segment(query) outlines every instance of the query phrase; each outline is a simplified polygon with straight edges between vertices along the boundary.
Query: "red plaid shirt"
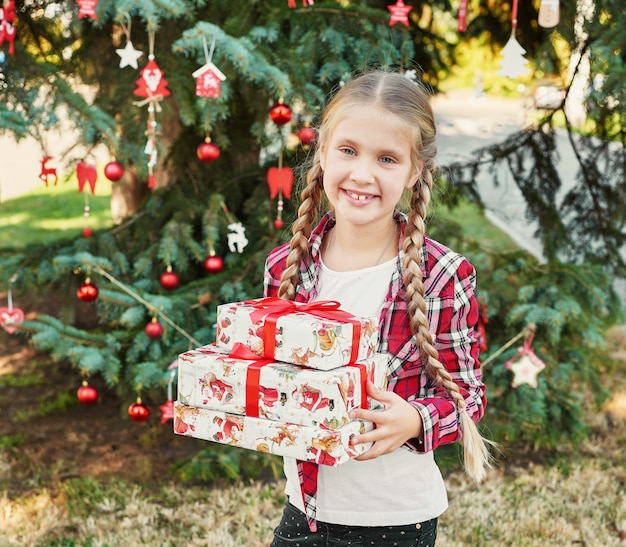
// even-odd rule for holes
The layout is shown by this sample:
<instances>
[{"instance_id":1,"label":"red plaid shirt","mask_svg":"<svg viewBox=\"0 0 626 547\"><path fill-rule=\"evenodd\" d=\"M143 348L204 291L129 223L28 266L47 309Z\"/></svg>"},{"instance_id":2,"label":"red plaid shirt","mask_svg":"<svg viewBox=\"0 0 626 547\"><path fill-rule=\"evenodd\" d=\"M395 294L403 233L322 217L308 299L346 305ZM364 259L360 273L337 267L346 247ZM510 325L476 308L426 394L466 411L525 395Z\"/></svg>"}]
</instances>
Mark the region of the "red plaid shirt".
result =
<instances>
[{"instance_id":1,"label":"red plaid shirt","mask_svg":"<svg viewBox=\"0 0 626 547\"><path fill-rule=\"evenodd\" d=\"M479 311L475 296L475 270L463 256L426 237L421 252L421 258L428 322L440 360L460 389L466 403L466 410L475 422L484 415L486 400L479 360L479 347L475 334ZM442 444L451 443L459 439L460 433L458 413L452 400L444 388L436 385L427 375L421 361L415 337L411 332L407 315L406 290L400 273L403 256L402 245L403 237L399 237L398 266L393 275L380 317L380 340L378 352L389 353L388 387L413 405L420 413L423 420L423 438L407 441L407 446L421 452L433 450ZM300 266L300 282L296 288L296 301L308 302L317 298L317 281L321 258L320 249L324 235L335 223L333 213L327 213L313 231L309 240L310 255ZM285 268L289 247L288 242L274 249L267 258L264 280L264 296L277 296L281 275ZM397 211L395 217L403 235L407 218Z\"/></svg>"}]
</instances>

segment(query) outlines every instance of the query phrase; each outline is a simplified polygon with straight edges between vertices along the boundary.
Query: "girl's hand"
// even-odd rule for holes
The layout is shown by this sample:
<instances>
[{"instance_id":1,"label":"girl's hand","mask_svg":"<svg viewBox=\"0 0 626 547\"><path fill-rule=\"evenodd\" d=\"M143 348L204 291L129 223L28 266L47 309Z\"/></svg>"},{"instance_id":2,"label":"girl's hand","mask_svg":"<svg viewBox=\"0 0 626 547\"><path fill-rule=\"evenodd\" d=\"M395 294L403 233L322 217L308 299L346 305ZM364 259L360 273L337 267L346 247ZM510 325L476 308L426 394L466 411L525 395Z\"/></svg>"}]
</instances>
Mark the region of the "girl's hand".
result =
<instances>
[{"instance_id":1,"label":"girl's hand","mask_svg":"<svg viewBox=\"0 0 626 547\"><path fill-rule=\"evenodd\" d=\"M378 401L384 405L384 410L373 411L360 408L350 412L351 419L361 419L375 423L375 428L371 431L352 437L352 445L369 442L374 443L369 450L355 459L360 461L373 459L393 451L401 446L409 439L421 436L423 431L423 425L420 413L411 405L401 397L393 392L379 389L369 380L366 387L368 396Z\"/></svg>"}]
</instances>

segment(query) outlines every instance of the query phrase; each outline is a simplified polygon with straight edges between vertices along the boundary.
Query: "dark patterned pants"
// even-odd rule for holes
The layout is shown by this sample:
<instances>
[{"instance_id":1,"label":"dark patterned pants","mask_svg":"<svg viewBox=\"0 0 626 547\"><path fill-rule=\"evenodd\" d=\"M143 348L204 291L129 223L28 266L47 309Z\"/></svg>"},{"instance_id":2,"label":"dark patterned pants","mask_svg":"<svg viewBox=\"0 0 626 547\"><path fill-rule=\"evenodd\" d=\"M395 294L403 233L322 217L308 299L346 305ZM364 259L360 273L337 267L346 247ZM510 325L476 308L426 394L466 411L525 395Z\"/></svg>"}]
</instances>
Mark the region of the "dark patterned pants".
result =
<instances>
[{"instance_id":1,"label":"dark patterned pants","mask_svg":"<svg viewBox=\"0 0 626 547\"><path fill-rule=\"evenodd\" d=\"M398 526L369 527L365 526L348 526L317 522L317 533L310 532L304 513L291 504L287 502L280 522L274 531L274 538L271 547L381 547L434 547L437 533L437 518L420 523Z\"/></svg>"}]
</instances>

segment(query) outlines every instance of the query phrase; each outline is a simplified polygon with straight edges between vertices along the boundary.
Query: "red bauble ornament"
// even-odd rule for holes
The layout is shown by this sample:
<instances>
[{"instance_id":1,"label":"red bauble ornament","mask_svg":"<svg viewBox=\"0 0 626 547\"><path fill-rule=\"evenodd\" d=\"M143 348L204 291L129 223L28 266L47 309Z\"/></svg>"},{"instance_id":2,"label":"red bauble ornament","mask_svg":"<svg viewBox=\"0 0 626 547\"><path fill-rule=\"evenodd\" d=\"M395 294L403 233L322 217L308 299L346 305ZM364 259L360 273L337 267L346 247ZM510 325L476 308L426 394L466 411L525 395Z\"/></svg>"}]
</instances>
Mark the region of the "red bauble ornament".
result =
<instances>
[{"instance_id":1,"label":"red bauble ornament","mask_svg":"<svg viewBox=\"0 0 626 547\"><path fill-rule=\"evenodd\" d=\"M204 142L198 146L197 151L197 156L201 161L209 163L213 162L217 160L220 154L220 149L214 144L210 142Z\"/></svg>"},{"instance_id":2,"label":"red bauble ornament","mask_svg":"<svg viewBox=\"0 0 626 547\"><path fill-rule=\"evenodd\" d=\"M84 229L83 227L82 233L84 237L89 238L92 234L92 229L89 227L85 227Z\"/></svg>"},{"instance_id":3,"label":"red bauble ornament","mask_svg":"<svg viewBox=\"0 0 626 547\"><path fill-rule=\"evenodd\" d=\"M77 397L80 403L86 405L90 405L96 403L99 395L97 389L94 387L89 385L86 380L82 382L82 384L77 391Z\"/></svg>"},{"instance_id":4,"label":"red bauble ornament","mask_svg":"<svg viewBox=\"0 0 626 547\"><path fill-rule=\"evenodd\" d=\"M130 417L133 421L139 422L143 422L147 420L150 414L150 410L146 405L142 403L141 398L138 397L135 403L131 404L128 409L128 413Z\"/></svg>"},{"instance_id":5,"label":"red bauble ornament","mask_svg":"<svg viewBox=\"0 0 626 547\"><path fill-rule=\"evenodd\" d=\"M104 173L107 178L112 181L115 182L119 181L124 175L124 169L122 165L115 161L107 163L104 169Z\"/></svg>"},{"instance_id":6,"label":"red bauble ornament","mask_svg":"<svg viewBox=\"0 0 626 547\"><path fill-rule=\"evenodd\" d=\"M168 267L166 272L162 273L160 277L160 283L163 288L167 290L172 290L178 287L179 283L179 279L177 274L172 271L171 267Z\"/></svg>"},{"instance_id":7,"label":"red bauble ornament","mask_svg":"<svg viewBox=\"0 0 626 547\"><path fill-rule=\"evenodd\" d=\"M223 259L216 255L212 255L207 257L204 263L204 266L207 271L213 273L217 273L223 269Z\"/></svg>"},{"instance_id":8,"label":"red bauble ornament","mask_svg":"<svg viewBox=\"0 0 626 547\"><path fill-rule=\"evenodd\" d=\"M317 136L316 130L308 126L303 126L298 132L298 137L300 141L303 146L307 146L314 142Z\"/></svg>"},{"instance_id":9,"label":"red bauble ornament","mask_svg":"<svg viewBox=\"0 0 626 547\"><path fill-rule=\"evenodd\" d=\"M87 280L78 288L77 293L78 298L85 302L90 302L94 301L97 297L99 292L97 287L88 280Z\"/></svg>"},{"instance_id":10,"label":"red bauble ornament","mask_svg":"<svg viewBox=\"0 0 626 547\"><path fill-rule=\"evenodd\" d=\"M274 220L274 227L277 229L282 229L284 225L284 221L280 218L278 218Z\"/></svg>"},{"instance_id":11,"label":"red bauble ornament","mask_svg":"<svg viewBox=\"0 0 626 547\"><path fill-rule=\"evenodd\" d=\"M292 116L292 112L290 107L281 101L280 101L270 109L269 115L271 120L277 125L283 125L287 123L291 120Z\"/></svg>"},{"instance_id":12,"label":"red bauble ornament","mask_svg":"<svg viewBox=\"0 0 626 547\"><path fill-rule=\"evenodd\" d=\"M156 317L153 317L152 321L146 325L145 329L144 329L147 336L153 339L159 339L163 333L163 327L158 321Z\"/></svg>"}]
</instances>

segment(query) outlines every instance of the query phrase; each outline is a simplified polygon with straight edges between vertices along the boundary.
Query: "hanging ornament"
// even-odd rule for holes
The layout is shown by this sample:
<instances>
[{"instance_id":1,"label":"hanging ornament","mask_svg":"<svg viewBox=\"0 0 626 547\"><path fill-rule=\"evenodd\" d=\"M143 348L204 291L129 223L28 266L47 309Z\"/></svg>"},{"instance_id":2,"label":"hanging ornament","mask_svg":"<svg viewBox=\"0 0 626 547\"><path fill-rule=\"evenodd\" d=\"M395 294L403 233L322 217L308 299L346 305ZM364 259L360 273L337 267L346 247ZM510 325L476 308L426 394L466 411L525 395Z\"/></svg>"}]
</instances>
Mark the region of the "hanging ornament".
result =
<instances>
[{"instance_id":1,"label":"hanging ornament","mask_svg":"<svg viewBox=\"0 0 626 547\"><path fill-rule=\"evenodd\" d=\"M145 67L140 71L141 77L136 80L137 88L132 92L136 95L146 98L158 96L165 97L170 95L170 91L167 88L168 81L163 78L164 72L158 66L153 55L149 55L149 60Z\"/></svg>"},{"instance_id":2,"label":"hanging ornament","mask_svg":"<svg viewBox=\"0 0 626 547\"><path fill-rule=\"evenodd\" d=\"M92 233L92 228L88 226L83 228L82 233L85 238L87 238L91 237Z\"/></svg>"},{"instance_id":3,"label":"hanging ornament","mask_svg":"<svg viewBox=\"0 0 626 547\"><path fill-rule=\"evenodd\" d=\"M77 295L79 299L85 302L90 302L94 301L98 297L99 291L97 287L91 281L89 277L87 277L84 283L79 287L77 291Z\"/></svg>"},{"instance_id":4,"label":"hanging ornament","mask_svg":"<svg viewBox=\"0 0 626 547\"><path fill-rule=\"evenodd\" d=\"M0 307L0 325L7 333L12 334L17 331L24 320L24 313L22 309L13 306L12 293L12 286L17 278L13 275L9 280L9 287L7 293L7 307Z\"/></svg>"},{"instance_id":5,"label":"hanging ornament","mask_svg":"<svg viewBox=\"0 0 626 547\"><path fill-rule=\"evenodd\" d=\"M162 325L158 321L155 315L146 326L144 330L147 336L152 339L157 339L161 337L163 333L163 329Z\"/></svg>"},{"instance_id":6,"label":"hanging ornament","mask_svg":"<svg viewBox=\"0 0 626 547\"><path fill-rule=\"evenodd\" d=\"M105 175L110 181L115 182L120 181L124 174L124 168L119 162L115 161L111 161L105 165L104 172Z\"/></svg>"},{"instance_id":7,"label":"hanging ornament","mask_svg":"<svg viewBox=\"0 0 626 547\"><path fill-rule=\"evenodd\" d=\"M166 272L162 273L160 277L160 283L163 288L167 290L173 290L178 287L179 283L179 279L177 274L172 271L172 266L168 264Z\"/></svg>"},{"instance_id":8,"label":"hanging ornament","mask_svg":"<svg viewBox=\"0 0 626 547\"><path fill-rule=\"evenodd\" d=\"M485 326L488 321L486 310L486 305L482 299L479 302L479 315L475 335L479 348L480 352L484 352L488 351L488 346L487 341L486 330Z\"/></svg>"},{"instance_id":9,"label":"hanging ornament","mask_svg":"<svg viewBox=\"0 0 626 547\"><path fill-rule=\"evenodd\" d=\"M210 273L216 273L220 272L223 268L223 260L220 256L216 255L214 251L205 259L204 264L205 269Z\"/></svg>"},{"instance_id":10,"label":"hanging ornament","mask_svg":"<svg viewBox=\"0 0 626 547\"><path fill-rule=\"evenodd\" d=\"M267 182L270 192L270 199L274 199L277 195L282 194L289 199L291 198L291 192L294 178L292 169L288 167L269 167L267 174Z\"/></svg>"},{"instance_id":11,"label":"hanging ornament","mask_svg":"<svg viewBox=\"0 0 626 547\"><path fill-rule=\"evenodd\" d=\"M167 387L167 400L164 404L159 406L161 413L161 424L165 423L169 420L173 420L174 416L174 412L173 391L172 387L173 381L176 376L178 364L177 359L170 364L169 368L170 370L170 374Z\"/></svg>"},{"instance_id":12,"label":"hanging ornament","mask_svg":"<svg viewBox=\"0 0 626 547\"><path fill-rule=\"evenodd\" d=\"M146 99L132 103L136 106L140 106L148 105L148 120L145 134L147 138L144 152L148 157L147 165L148 169L148 188L152 189L156 187L156 180L154 172L157 162L158 152L156 138L158 133L157 128L156 113L161 111L160 101L165 97L170 95L170 91L166 87L168 82L163 77L163 71L161 71L155 61L154 53L155 31L149 31L149 48L148 63L141 72L141 77L136 81L137 87L133 93Z\"/></svg>"},{"instance_id":13,"label":"hanging ornament","mask_svg":"<svg viewBox=\"0 0 626 547\"><path fill-rule=\"evenodd\" d=\"M468 0L460 0L457 19L457 32L465 32L467 28L467 20Z\"/></svg>"},{"instance_id":14,"label":"hanging ornament","mask_svg":"<svg viewBox=\"0 0 626 547\"><path fill-rule=\"evenodd\" d=\"M274 221L274 225L276 229L280 229L284 226L284 222L282 218L282 214L284 206L283 200L283 196L290 200L293 183L293 172L291 168L282 166L283 159L282 150L279 153L278 167L269 167L266 178L270 193L270 200L278 196L277 207L277 217Z\"/></svg>"},{"instance_id":15,"label":"hanging ornament","mask_svg":"<svg viewBox=\"0 0 626 547\"><path fill-rule=\"evenodd\" d=\"M191 74L196 80L196 96L212 98L217 98L220 96L221 84L227 77L212 63L212 59L215 46L215 37L212 41L210 53L208 50L205 36L202 37L206 63Z\"/></svg>"},{"instance_id":16,"label":"hanging ornament","mask_svg":"<svg viewBox=\"0 0 626 547\"><path fill-rule=\"evenodd\" d=\"M533 325L529 325L529 333L526 338L522 347L518 348L517 354L505 363L505 368L513 373L513 378L511 384L513 388L526 384L533 388L537 388L538 382L538 374L545 368L545 364L534 352L531 347L534 336L535 329Z\"/></svg>"},{"instance_id":17,"label":"hanging ornament","mask_svg":"<svg viewBox=\"0 0 626 547\"><path fill-rule=\"evenodd\" d=\"M284 103L282 98L270 109L269 114L270 119L278 126L284 125L290 121L292 117L292 111L290 107Z\"/></svg>"},{"instance_id":18,"label":"hanging ornament","mask_svg":"<svg viewBox=\"0 0 626 547\"><path fill-rule=\"evenodd\" d=\"M558 24L560 17L560 11L559 0L541 0L538 15L538 25L544 28L550 28L554 27Z\"/></svg>"},{"instance_id":19,"label":"hanging ornament","mask_svg":"<svg viewBox=\"0 0 626 547\"><path fill-rule=\"evenodd\" d=\"M116 53L120 56L120 62L119 67L123 68L130 65L133 69L138 69L138 59L143 55L143 51L135 50L131 40L131 25L132 19L127 13L125 16L127 23L121 22L120 25L126 37L126 46L122 49L116 49Z\"/></svg>"},{"instance_id":20,"label":"hanging ornament","mask_svg":"<svg viewBox=\"0 0 626 547\"><path fill-rule=\"evenodd\" d=\"M227 235L227 243L230 251L234 253L235 252L242 253L249 241L246 237L245 232L245 227L232 216L223 200L220 204L229 224L226 226L230 232Z\"/></svg>"},{"instance_id":21,"label":"hanging ornament","mask_svg":"<svg viewBox=\"0 0 626 547\"><path fill-rule=\"evenodd\" d=\"M86 17L91 17L94 21L97 20L96 8L99 0L76 0L79 7L78 18L80 19Z\"/></svg>"},{"instance_id":22,"label":"hanging ornament","mask_svg":"<svg viewBox=\"0 0 626 547\"><path fill-rule=\"evenodd\" d=\"M149 408L143 403L141 398L137 396L136 402L132 403L128 408L128 414L132 420L140 423L145 421L149 418L150 412Z\"/></svg>"},{"instance_id":23,"label":"hanging ornament","mask_svg":"<svg viewBox=\"0 0 626 547\"><path fill-rule=\"evenodd\" d=\"M53 178L53 183L56 187L58 180L57 174L56 172L56 168L52 167L48 167L47 163L53 158L50 156L44 156L42 160L40 160L41 165L41 169L39 177L45 184L47 188L51 177Z\"/></svg>"},{"instance_id":24,"label":"hanging ornament","mask_svg":"<svg viewBox=\"0 0 626 547\"><path fill-rule=\"evenodd\" d=\"M389 26L393 26L397 22L401 23L408 27L409 25L408 17L408 13L412 10L412 6L406 6L402 0L398 0L395 4L386 6L391 14L389 22Z\"/></svg>"},{"instance_id":25,"label":"hanging ornament","mask_svg":"<svg viewBox=\"0 0 626 547\"><path fill-rule=\"evenodd\" d=\"M91 191L91 193L95 195L95 186L97 179L97 169L95 165L88 164L81 161L77 163L76 171L78 182L78 193L82 193L84 189L86 183L88 183Z\"/></svg>"},{"instance_id":26,"label":"hanging ornament","mask_svg":"<svg viewBox=\"0 0 626 547\"><path fill-rule=\"evenodd\" d=\"M17 18L15 4L15 0L4 0L0 9L0 46L2 46L5 40L9 43L8 53L12 56L15 52L14 44L16 33L15 22ZM2 52L2 56L4 56L4 52Z\"/></svg>"},{"instance_id":27,"label":"hanging ornament","mask_svg":"<svg viewBox=\"0 0 626 547\"><path fill-rule=\"evenodd\" d=\"M207 136L204 142L199 145L197 149L197 155L198 159L204 162L211 163L215 161L219 158L220 153L220 149L213 143L211 141L210 137Z\"/></svg>"},{"instance_id":28,"label":"hanging ornament","mask_svg":"<svg viewBox=\"0 0 626 547\"><path fill-rule=\"evenodd\" d=\"M83 380L82 385L78 388L77 393L77 397L80 403L86 405L90 405L96 403L98 399L99 394L96 388L88 384L87 380Z\"/></svg>"},{"instance_id":29,"label":"hanging ornament","mask_svg":"<svg viewBox=\"0 0 626 547\"><path fill-rule=\"evenodd\" d=\"M517 18L518 0L512 0L512 28L511 35L509 39L502 50L502 54L501 67L497 74L503 76L514 78L527 74L530 70L526 65L527 61L524 56L526 50L520 45L515 36L517 25Z\"/></svg>"},{"instance_id":30,"label":"hanging ornament","mask_svg":"<svg viewBox=\"0 0 626 547\"><path fill-rule=\"evenodd\" d=\"M317 137L317 133L315 129L309 126L308 122L305 122L305 124L298 132L298 138L301 144L305 147L309 146L314 142Z\"/></svg>"},{"instance_id":31,"label":"hanging ornament","mask_svg":"<svg viewBox=\"0 0 626 547\"><path fill-rule=\"evenodd\" d=\"M302 0L302 5L306 7L307 5L311 6L314 5L314 0ZM296 0L288 0L288 7L291 8L295 8L296 6Z\"/></svg>"}]
</instances>

